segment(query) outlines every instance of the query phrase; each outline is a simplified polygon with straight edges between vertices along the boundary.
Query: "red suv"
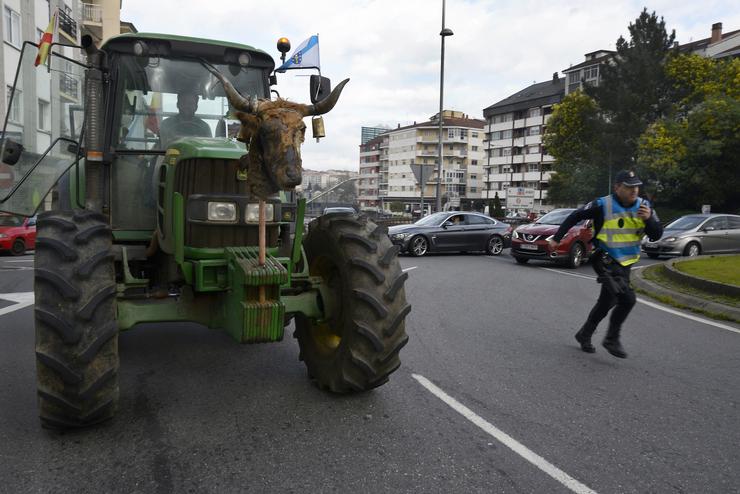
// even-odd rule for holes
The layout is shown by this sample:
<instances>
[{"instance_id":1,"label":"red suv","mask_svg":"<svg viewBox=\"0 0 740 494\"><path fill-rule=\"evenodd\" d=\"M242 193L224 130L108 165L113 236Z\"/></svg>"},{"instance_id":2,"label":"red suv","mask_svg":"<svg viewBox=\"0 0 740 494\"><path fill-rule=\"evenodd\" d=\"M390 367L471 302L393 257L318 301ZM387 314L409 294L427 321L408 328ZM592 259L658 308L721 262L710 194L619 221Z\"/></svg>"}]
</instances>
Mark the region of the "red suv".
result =
<instances>
[{"instance_id":1,"label":"red suv","mask_svg":"<svg viewBox=\"0 0 740 494\"><path fill-rule=\"evenodd\" d=\"M14 255L22 255L29 249L34 249L36 240L36 217L26 218L19 216L0 213L0 251L8 251Z\"/></svg>"},{"instance_id":2,"label":"red suv","mask_svg":"<svg viewBox=\"0 0 740 494\"><path fill-rule=\"evenodd\" d=\"M557 231L564 220L572 213L575 209L556 209L539 218L536 222L518 227L513 233L511 243L511 254L519 264L527 263L530 259L545 260L567 264L570 268L576 268L591 255L593 248L591 241L593 234L591 221L581 221L569 230L555 250L550 249L548 241Z\"/></svg>"}]
</instances>

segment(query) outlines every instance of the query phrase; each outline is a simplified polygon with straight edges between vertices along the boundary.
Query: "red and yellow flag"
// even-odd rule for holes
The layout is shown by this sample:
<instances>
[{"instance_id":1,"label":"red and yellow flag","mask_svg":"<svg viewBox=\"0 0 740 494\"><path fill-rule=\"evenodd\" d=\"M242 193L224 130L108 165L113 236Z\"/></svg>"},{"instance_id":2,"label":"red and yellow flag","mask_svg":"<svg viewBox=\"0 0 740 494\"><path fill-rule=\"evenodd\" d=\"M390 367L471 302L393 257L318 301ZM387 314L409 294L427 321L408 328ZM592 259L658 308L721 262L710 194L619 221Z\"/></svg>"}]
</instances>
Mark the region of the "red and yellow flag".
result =
<instances>
[{"instance_id":1,"label":"red and yellow flag","mask_svg":"<svg viewBox=\"0 0 740 494\"><path fill-rule=\"evenodd\" d=\"M37 66L45 63L48 56L48 53L53 40L54 31L56 23L57 12L55 11L50 20L49 25L39 41L38 52L34 65Z\"/></svg>"},{"instance_id":2,"label":"red and yellow flag","mask_svg":"<svg viewBox=\"0 0 740 494\"><path fill-rule=\"evenodd\" d=\"M146 128L155 134L159 134L160 130L162 107L162 94L158 92L154 92L151 98L151 102L148 106L146 119L144 124Z\"/></svg>"}]
</instances>

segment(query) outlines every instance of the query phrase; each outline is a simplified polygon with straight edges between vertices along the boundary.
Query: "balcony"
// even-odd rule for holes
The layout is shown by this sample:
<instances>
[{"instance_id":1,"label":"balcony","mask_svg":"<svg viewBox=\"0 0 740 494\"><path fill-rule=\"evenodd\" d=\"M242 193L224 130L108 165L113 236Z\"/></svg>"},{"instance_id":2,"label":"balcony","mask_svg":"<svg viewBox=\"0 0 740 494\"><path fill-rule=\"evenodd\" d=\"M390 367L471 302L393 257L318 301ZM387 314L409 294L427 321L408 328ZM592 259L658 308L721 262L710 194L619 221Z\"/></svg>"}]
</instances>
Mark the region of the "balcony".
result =
<instances>
[{"instance_id":1,"label":"balcony","mask_svg":"<svg viewBox=\"0 0 740 494\"><path fill-rule=\"evenodd\" d=\"M77 42L77 22L66 12L62 9L58 9L58 25L59 33L65 36L70 41L76 44Z\"/></svg>"},{"instance_id":2,"label":"balcony","mask_svg":"<svg viewBox=\"0 0 740 494\"><path fill-rule=\"evenodd\" d=\"M58 74L60 75L59 83L59 87L61 95L65 97L66 99L77 102L79 97L79 80L63 72Z\"/></svg>"},{"instance_id":3,"label":"balcony","mask_svg":"<svg viewBox=\"0 0 740 494\"><path fill-rule=\"evenodd\" d=\"M83 23L88 24L93 24L102 25L102 15L103 11L101 5L88 3L82 3L82 19Z\"/></svg>"}]
</instances>

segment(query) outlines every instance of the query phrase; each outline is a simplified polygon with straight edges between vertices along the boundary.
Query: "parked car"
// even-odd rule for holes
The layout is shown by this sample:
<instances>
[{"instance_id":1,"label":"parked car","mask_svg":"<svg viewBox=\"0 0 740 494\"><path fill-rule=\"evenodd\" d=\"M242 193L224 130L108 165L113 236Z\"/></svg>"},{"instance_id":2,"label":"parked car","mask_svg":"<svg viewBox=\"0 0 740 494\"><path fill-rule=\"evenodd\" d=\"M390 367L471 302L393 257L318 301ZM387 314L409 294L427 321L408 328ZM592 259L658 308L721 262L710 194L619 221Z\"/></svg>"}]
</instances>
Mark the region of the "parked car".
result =
<instances>
[{"instance_id":1,"label":"parked car","mask_svg":"<svg viewBox=\"0 0 740 494\"><path fill-rule=\"evenodd\" d=\"M411 224L393 226L389 227L389 237L393 243L400 246L402 252L407 252L415 256L422 256L430 252L471 251L483 251L490 255L500 255L505 247L509 246L511 237L509 225L480 213L452 211L431 214Z\"/></svg>"},{"instance_id":2,"label":"parked car","mask_svg":"<svg viewBox=\"0 0 740 494\"><path fill-rule=\"evenodd\" d=\"M356 210L351 207L328 207L323 210L323 215L332 214L355 214Z\"/></svg>"},{"instance_id":3,"label":"parked car","mask_svg":"<svg viewBox=\"0 0 740 494\"><path fill-rule=\"evenodd\" d=\"M641 244L642 250L651 258L657 258L661 256L687 256L691 257L703 254L714 254L740 252L740 216L725 214L694 214L680 217L664 227L663 236L656 242L651 242L645 236Z\"/></svg>"},{"instance_id":4,"label":"parked car","mask_svg":"<svg viewBox=\"0 0 740 494\"><path fill-rule=\"evenodd\" d=\"M34 249L36 240L36 217L25 218L20 216L0 213L0 251L5 251L9 252L13 255L22 255L29 249Z\"/></svg>"},{"instance_id":5,"label":"parked car","mask_svg":"<svg viewBox=\"0 0 740 494\"><path fill-rule=\"evenodd\" d=\"M511 254L518 263L523 264L532 259L563 263L572 268L576 268L591 255L593 248L591 241L593 233L591 220L581 221L569 230L555 250L550 249L548 241L557 231L562 223L575 209L562 208L553 210L530 224L520 226L514 230L512 237Z\"/></svg>"}]
</instances>

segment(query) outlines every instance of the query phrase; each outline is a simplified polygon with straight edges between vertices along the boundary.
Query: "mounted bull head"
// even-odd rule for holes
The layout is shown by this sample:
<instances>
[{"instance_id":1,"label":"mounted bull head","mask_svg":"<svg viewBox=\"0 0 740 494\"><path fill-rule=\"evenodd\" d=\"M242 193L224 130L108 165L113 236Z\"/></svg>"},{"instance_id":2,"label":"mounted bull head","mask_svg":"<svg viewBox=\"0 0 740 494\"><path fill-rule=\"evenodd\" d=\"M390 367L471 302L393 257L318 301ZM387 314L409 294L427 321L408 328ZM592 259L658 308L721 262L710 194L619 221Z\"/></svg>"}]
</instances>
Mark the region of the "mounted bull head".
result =
<instances>
[{"instance_id":1,"label":"mounted bull head","mask_svg":"<svg viewBox=\"0 0 740 494\"><path fill-rule=\"evenodd\" d=\"M343 80L330 94L327 98L314 105L297 104L280 98L274 101L242 96L224 76L214 68L208 68L222 83L229 102L236 110L235 114L242 124L237 139L249 145L248 154L242 157L242 167L247 167L247 180L250 192L260 198L264 198L281 190L292 189L302 182L302 174L301 145L304 140L306 127L302 119L307 116L321 115L333 109L348 79Z\"/></svg>"}]
</instances>

